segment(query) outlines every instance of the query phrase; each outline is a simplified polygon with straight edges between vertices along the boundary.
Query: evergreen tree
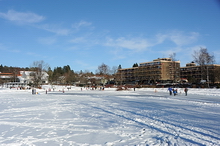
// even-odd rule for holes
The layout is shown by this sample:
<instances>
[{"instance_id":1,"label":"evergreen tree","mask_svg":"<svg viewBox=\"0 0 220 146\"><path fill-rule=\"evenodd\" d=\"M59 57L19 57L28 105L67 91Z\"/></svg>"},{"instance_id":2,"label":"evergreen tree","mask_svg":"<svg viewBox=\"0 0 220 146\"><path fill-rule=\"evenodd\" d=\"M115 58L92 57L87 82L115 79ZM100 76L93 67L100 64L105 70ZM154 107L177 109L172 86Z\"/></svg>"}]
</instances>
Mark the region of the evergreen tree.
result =
<instances>
[{"instance_id":1,"label":"evergreen tree","mask_svg":"<svg viewBox=\"0 0 220 146\"><path fill-rule=\"evenodd\" d=\"M120 65L119 64L118 69L122 69L122 66Z\"/></svg>"},{"instance_id":2,"label":"evergreen tree","mask_svg":"<svg viewBox=\"0 0 220 146\"><path fill-rule=\"evenodd\" d=\"M138 64L136 62L134 65L133 63L133 67L138 67Z\"/></svg>"},{"instance_id":3,"label":"evergreen tree","mask_svg":"<svg viewBox=\"0 0 220 146\"><path fill-rule=\"evenodd\" d=\"M0 72L3 72L3 65L1 64L0 68Z\"/></svg>"}]
</instances>

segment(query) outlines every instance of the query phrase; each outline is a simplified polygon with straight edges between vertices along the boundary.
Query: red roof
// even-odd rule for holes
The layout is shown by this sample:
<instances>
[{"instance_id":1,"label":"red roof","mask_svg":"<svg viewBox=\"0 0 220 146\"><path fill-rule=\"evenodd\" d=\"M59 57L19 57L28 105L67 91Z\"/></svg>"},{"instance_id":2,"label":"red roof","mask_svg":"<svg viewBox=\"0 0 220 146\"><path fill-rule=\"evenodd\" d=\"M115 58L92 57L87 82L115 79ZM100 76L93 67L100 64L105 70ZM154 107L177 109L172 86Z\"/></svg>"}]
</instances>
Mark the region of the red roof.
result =
<instances>
[{"instance_id":1,"label":"red roof","mask_svg":"<svg viewBox=\"0 0 220 146\"><path fill-rule=\"evenodd\" d=\"M13 76L15 74L11 73L0 73L0 76ZM19 74L15 75L17 76L21 76L20 72Z\"/></svg>"},{"instance_id":2,"label":"red roof","mask_svg":"<svg viewBox=\"0 0 220 146\"><path fill-rule=\"evenodd\" d=\"M0 73L0 76L2 74L7 75L11 74L12 76L12 73Z\"/></svg>"}]
</instances>

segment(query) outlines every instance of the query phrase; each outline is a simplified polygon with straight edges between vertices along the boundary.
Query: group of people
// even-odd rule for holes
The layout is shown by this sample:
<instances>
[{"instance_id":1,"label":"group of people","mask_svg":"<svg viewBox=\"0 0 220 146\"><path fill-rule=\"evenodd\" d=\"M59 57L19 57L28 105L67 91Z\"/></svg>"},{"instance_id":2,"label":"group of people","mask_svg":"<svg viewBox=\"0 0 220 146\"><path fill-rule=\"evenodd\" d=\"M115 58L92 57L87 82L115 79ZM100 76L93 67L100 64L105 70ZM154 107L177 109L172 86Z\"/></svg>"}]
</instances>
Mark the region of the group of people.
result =
<instances>
[{"instance_id":1,"label":"group of people","mask_svg":"<svg viewBox=\"0 0 220 146\"><path fill-rule=\"evenodd\" d=\"M177 93L177 89L170 87L169 86L168 90L171 96L173 94L175 96L176 96L178 92ZM188 88L184 88L185 96L187 96Z\"/></svg>"}]
</instances>

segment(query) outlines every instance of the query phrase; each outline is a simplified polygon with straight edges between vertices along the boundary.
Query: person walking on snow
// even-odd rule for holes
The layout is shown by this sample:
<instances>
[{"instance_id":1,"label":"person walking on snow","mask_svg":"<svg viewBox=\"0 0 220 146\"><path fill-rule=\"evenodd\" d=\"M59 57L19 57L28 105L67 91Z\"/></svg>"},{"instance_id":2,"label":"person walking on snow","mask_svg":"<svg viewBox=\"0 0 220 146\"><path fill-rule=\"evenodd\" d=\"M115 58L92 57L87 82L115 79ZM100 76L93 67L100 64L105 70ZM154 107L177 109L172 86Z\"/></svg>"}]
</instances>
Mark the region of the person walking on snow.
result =
<instances>
[{"instance_id":1,"label":"person walking on snow","mask_svg":"<svg viewBox=\"0 0 220 146\"><path fill-rule=\"evenodd\" d=\"M172 90L174 90L170 87L169 86L168 90L170 93L171 96L172 94Z\"/></svg>"},{"instance_id":2,"label":"person walking on snow","mask_svg":"<svg viewBox=\"0 0 220 146\"><path fill-rule=\"evenodd\" d=\"M186 88L184 89L185 95L186 97L187 95L188 89Z\"/></svg>"},{"instance_id":3,"label":"person walking on snow","mask_svg":"<svg viewBox=\"0 0 220 146\"><path fill-rule=\"evenodd\" d=\"M177 89L173 89L173 93L175 97L177 94Z\"/></svg>"}]
</instances>

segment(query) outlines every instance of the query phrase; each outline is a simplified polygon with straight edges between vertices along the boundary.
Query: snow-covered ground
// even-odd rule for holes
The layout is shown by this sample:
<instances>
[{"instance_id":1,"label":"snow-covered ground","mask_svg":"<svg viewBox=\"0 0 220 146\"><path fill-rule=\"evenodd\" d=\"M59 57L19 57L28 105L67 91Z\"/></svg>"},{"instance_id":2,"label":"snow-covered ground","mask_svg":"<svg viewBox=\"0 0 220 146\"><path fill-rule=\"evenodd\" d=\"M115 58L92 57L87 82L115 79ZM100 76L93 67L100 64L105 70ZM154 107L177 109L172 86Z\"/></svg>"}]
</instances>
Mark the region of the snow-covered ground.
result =
<instances>
[{"instance_id":1,"label":"snow-covered ground","mask_svg":"<svg viewBox=\"0 0 220 146\"><path fill-rule=\"evenodd\" d=\"M149 88L126 91L117 91L113 88L108 88L103 91L97 90L86 90L85 88L73 87L68 91L66 87L56 87L55 91L47 92L47 95L45 90L49 90L49 86L45 86L44 89L37 90L38 94L33 96L31 90L21 90L0 88L0 146L13 146L30 146L34 145L39 146L67 146L71 145L75 146L100 145L114 146L131 145L149 146L153 145L164 146L201 145L214 146L220 145L220 89L189 89L188 96L184 96L183 89L179 89L179 94L176 96L170 96L167 89L149 89Z\"/></svg>"}]
</instances>

